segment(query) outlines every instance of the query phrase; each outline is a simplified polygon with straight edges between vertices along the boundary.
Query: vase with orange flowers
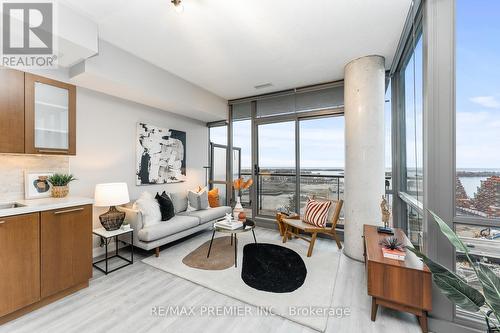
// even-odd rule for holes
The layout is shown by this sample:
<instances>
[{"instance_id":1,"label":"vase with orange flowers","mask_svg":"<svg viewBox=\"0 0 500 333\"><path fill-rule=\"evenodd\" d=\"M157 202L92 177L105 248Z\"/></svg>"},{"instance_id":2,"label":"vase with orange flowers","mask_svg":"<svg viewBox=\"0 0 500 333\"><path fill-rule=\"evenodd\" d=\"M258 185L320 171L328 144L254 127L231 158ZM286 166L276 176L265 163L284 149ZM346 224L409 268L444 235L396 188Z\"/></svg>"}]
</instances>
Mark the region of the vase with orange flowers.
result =
<instances>
[{"instance_id":1,"label":"vase with orange flowers","mask_svg":"<svg viewBox=\"0 0 500 333\"><path fill-rule=\"evenodd\" d=\"M238 216L240 212L244 212L244 210L241 203L241 192L251 187L253 183L253 181L251 178L246 181L242 178L237 178L239 179L234 180L233 185L237 195L236 199L236 203L234 208L233 211L233 216L237 217Z\"/></svg>"}]
</instances>

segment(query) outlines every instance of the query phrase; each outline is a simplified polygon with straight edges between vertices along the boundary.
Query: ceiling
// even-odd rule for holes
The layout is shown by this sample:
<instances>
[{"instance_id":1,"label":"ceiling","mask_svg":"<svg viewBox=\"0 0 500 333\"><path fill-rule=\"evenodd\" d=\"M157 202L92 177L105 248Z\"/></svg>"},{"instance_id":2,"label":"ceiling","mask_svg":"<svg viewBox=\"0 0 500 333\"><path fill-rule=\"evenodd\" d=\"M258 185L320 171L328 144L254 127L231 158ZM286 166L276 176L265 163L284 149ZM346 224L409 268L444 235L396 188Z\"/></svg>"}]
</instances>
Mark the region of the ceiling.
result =
<instances>
[{"instance_id":1,"label":"ceiling","mask_svg":"<svg viewBox=\"0 0 500 333\"><path fill-rule=\"evenodd\" d=\"M386 57L386 67L389 68L412 0L197 0L183 0L184 12L177 13L169 0L63 0L67 4L83 12L98 23L100 38L209 91L226 99L231 99L324 82L342 79L344 67L350 60L363 56L375 54ZM273 86L257 89L253 86L269 83Z\"/></svg>"}]
</instances>

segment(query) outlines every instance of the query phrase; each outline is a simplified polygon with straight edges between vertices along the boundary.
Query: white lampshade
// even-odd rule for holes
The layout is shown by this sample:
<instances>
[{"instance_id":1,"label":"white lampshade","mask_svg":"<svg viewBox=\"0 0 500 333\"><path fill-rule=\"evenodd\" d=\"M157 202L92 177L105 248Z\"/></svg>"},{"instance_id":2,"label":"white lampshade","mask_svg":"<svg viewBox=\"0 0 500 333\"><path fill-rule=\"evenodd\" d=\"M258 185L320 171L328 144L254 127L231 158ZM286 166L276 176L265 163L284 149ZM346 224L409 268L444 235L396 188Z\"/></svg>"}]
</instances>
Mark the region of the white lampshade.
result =
<instances>
[{"instance_id":1,"label":"white lampshade","mask_svg":"<svg viewBox=\"0 0 500 333\"><path fill-rule=\"evenodd\" d=\"M125 204L130 201L129 197L128 188L126 183L106 183L102 184L97 184L95 188L95 201L94 205L100 207L113 206Z\"/></svg>"}]
</instances>

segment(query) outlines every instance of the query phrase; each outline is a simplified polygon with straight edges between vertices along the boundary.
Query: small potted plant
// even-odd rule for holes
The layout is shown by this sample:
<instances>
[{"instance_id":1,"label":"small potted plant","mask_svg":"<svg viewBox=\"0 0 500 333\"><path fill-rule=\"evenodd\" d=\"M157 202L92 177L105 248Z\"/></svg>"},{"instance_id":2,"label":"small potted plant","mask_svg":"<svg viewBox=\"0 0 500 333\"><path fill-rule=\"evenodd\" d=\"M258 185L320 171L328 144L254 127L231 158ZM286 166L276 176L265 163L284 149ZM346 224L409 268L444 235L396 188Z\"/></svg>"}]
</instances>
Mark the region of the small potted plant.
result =
<instances>
[{"instance_id":1,"label":"small potted plant","mask_svg":"<svg viewBox=\"0 0 500 333\"><path fill-rule=\"evenodd\" d=\"M51 176L47 179L50 184L52 185L52 189L51 192L53 197L58 198L62 198L67 196L69 192L69 189L68 184L72 181L76 180L72 174L61 174L55 173L55 174Z\"/></svg>"}]
</instances>

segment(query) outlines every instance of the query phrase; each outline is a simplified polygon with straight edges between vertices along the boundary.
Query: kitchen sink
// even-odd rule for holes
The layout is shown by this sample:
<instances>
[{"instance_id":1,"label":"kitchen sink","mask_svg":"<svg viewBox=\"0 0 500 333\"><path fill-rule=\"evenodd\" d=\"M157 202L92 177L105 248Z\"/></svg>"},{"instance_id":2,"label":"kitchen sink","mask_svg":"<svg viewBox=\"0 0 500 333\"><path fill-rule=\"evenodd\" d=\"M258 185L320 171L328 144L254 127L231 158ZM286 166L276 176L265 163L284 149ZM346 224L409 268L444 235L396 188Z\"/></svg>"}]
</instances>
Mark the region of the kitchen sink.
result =
<instances>
[{"instance_id":1,"label":"kitchen sink","mask_svg":"<svg viewBox=\"0 0 500 333\"><path fill-rule=\"evenodd\" d=\"M9 203L0 203L0 210L3 209L7 209L18 208L25 207L25 205L15 202L11 202Z\"/></svg>"}]
</instances>

